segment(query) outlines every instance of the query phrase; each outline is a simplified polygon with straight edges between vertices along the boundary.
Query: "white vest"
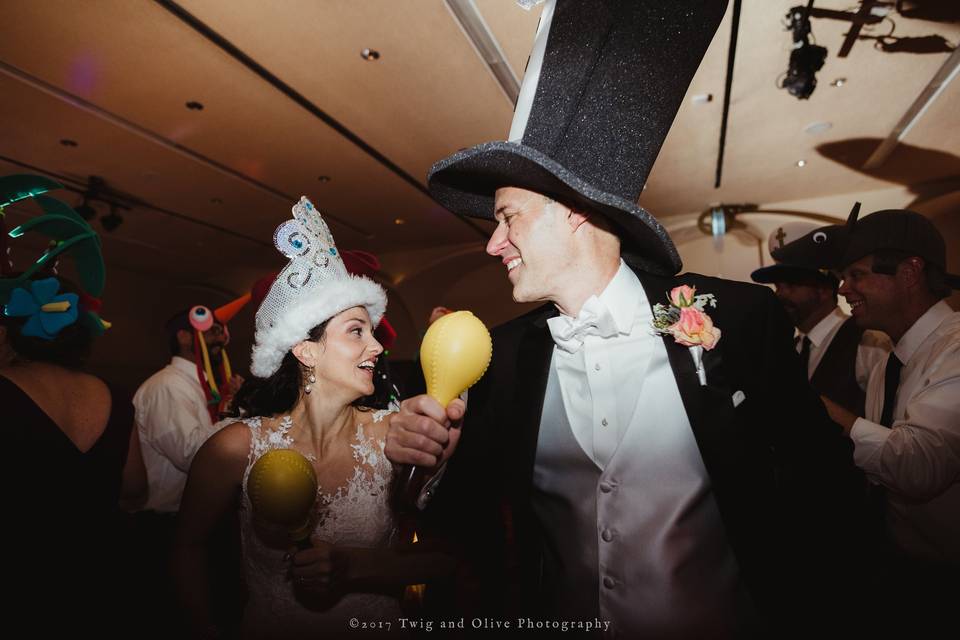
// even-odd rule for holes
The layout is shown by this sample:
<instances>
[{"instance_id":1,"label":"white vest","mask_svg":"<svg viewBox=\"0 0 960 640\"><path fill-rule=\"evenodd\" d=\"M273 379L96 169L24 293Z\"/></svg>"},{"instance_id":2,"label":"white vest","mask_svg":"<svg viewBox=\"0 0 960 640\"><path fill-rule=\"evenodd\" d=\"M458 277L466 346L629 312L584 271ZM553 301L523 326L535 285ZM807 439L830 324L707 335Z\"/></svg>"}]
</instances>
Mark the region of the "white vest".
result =
<instances>
[{"instance_id":1,"label":"white vest","mask_svg":"<svg viewBox=\"0 0 960 640\"><path fill-rule=\"evenodd\" d=\"M637 406L618 447L604 470L589 458L574 436L564 406L555 363L551 363L535 457L533 506L544 533L544 551L541 587L556 610L551 613L569 619L599 618L610 621L617 635L662 637L733 636L750 624L754 610L739 578L738 566L726 538L711 486L661 339L650 336L655 343L643 379L617 382L638 396Z\"/></svg>"}]
</instances>

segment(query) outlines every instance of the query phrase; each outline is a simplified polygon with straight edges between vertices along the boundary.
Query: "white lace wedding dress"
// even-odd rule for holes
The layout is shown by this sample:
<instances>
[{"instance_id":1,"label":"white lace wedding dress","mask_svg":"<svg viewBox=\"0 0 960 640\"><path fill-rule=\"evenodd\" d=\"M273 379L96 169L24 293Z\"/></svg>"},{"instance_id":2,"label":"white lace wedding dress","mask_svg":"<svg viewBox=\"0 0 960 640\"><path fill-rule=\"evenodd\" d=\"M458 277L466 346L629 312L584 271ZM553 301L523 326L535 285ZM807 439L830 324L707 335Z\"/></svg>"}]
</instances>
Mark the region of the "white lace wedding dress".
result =
<instances>
[{"instance_id":1,"label":"white lace wedding dress","mask_svg":"<svg viewBox=\"0 0 960 640\"><path fill-rule=\"evenodd\" d=\"M251 428L251 450L244 475L240 513L240 528L244 569L248 592L248 599L242 622L243 637L318 637L327 633L350 633L350 618L368 622L395 620L401 615L398 600L389 596L360 593L347 594L329 610L317 611L306 608L295 597L293 584L287 577L289 562L284 560L285 549L267 546L254 529L251 504L246 490L247 478L254 463L266 452L273 449L293 448L293 438L288 434L293 425L290 417L285 417L277 428L263 429L259 418L241 420ZM392 468L383 451L384 441L366 433L359 424L351 444L354 460L353 473L340 488L319 487L316 507L318 511L314 533L328 543L359 547L386 547L394 533L395 524L387 502ZM380 422L391 411L386 410L373 413L373 422Z\"/></svg>"}]
</instances>

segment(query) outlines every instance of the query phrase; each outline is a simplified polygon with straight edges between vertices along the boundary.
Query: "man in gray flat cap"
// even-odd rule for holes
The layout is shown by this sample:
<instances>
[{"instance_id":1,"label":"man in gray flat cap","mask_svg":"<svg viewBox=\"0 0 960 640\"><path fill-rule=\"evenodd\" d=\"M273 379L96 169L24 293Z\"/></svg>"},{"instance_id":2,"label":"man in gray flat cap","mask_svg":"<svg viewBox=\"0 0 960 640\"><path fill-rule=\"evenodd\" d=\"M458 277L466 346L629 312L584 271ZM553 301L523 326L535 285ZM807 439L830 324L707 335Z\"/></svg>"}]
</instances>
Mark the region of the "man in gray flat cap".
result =
<instances>
[{"instance_id":1,"label":"man in gray flat cap","mask_svg":"<svg viewBox=\"0 0 960 640\"><path fill-rule=\"evenodd\" d=\"M960 285L960 277L947 273L944 238L928 218L908 210L885 210L870 214L849 227L846 251L839 263L843 280L840 290L851 306L853 317L860 327L885 331L896 345L885 362L874 367L868 385L864 413L857 415L825 399L828 411L855 443L854 459L871 482L882 487L885 498L885 527L890 547L888 580L883 586L886 597L899 601L899 611L923 612L902 622L911 626L948 615L960 597L960 313L953 311L944 299Z\"/></svg>"}]
</instances>

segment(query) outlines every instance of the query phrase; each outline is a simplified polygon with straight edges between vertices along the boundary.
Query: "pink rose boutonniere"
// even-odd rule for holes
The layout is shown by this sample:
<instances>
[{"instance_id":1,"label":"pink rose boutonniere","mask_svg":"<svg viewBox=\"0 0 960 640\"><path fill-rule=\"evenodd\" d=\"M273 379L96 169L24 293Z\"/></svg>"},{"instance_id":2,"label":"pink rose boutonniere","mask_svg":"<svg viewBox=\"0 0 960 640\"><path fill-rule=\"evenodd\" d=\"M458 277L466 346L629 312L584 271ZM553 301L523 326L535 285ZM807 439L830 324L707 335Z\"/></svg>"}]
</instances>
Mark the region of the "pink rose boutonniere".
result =
<instances>
[{"instance_id":1,"label":"pink rose boutonniere","mask_svg":"<svg viewBox=\"0 0 960 640\"><path fill-rule=\"evenodd\" d=\"M654 315L653 324L655 332L664 335L672 335L677 343L689 347L696 366L698 377L701 385L706 385L706 376L702 361L703 350L712 350L720 340L721 332L704 310L707 306L716 307L717 302L713 294L696 294L696 288L685 285L681 285L671 290L668 296L670 306L659 303L655 304L653 308Z\"/></svg>"}]
</instances>

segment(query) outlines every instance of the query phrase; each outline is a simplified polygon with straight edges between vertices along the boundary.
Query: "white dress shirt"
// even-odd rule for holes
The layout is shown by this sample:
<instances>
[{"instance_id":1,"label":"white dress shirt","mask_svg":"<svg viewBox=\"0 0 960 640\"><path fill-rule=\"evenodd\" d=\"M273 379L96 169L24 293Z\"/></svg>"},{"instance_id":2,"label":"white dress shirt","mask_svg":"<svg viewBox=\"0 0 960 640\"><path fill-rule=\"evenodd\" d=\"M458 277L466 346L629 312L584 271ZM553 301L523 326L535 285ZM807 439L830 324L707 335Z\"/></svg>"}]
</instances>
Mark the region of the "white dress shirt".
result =
<instances>
[{"instance_id":1,"label":"white dress shirt","mask_svg":"<svg viewBox=\"0 0 960 640\"><path fill-rule=\"evenodd\" d=\"M946 302L940 301L921 316L896 344L894 352L903 365L894 407L892 429L879 424L884 398L885 362L877 364L871 374L866 397L866 416L856 420L850 433L855 445L854 459L871 481L887 488L887 519L894 541L905 552L916 557L960 566L960 412L960 313L952 311Z\"/></svg>"},{"instance_id":2,"label":"white dress shirt","mask_svg":"<svg viewBox=\"0 0 960 640\"><path fill-rule=\"evenodd\" d=\"M822 319L807 334L797 331L797 351L800 352L804 335L809 338L811 345L808 366L808 379L812 379L816 369L840 328L849 317L837 306L833 311ZM888 337L882 332L868 330L863 332L857 352L855 367L855 376L860 389L866 391L871 370L878 363L885 362L892 345Z\"/></svg>"},{"instance_id":3,"label":"white dress shirt","mask_svg":"<svg viewBox=\"0 0 960 640\"><path fill-rule=\"evenodd\" d=\"M146 380L137 391L133 399L136 421L148 478L149 497L144 509L162 512L174 512L178 511L190 464L194 455L207 438L215 432L207 407L205 395L198 379L196 364L184 358L175 355L167 366Z\"/></svg>"},{"instance_id":4,"label":"white dress shirt","mask_svg":"<svg viewBox=\"0 0 960 640\"><path fill-rule=\"evenodd\" d=\"M618 382L641 380L650 359L650 353L655 341L651 330L653 317L641 284L631 269L621 260L619 270L599 297L600 303L610 312L617 329L616 339L606 339L594 334L584 337L583 347L572 353L555 347L553 363L559 378L565 409L576 439L587 454L603 470L620 442L634 412L638 396L634 392L618 393ZM552 333L564 320L561 316L547 320Z\"/></svg>"}]
</instances>

